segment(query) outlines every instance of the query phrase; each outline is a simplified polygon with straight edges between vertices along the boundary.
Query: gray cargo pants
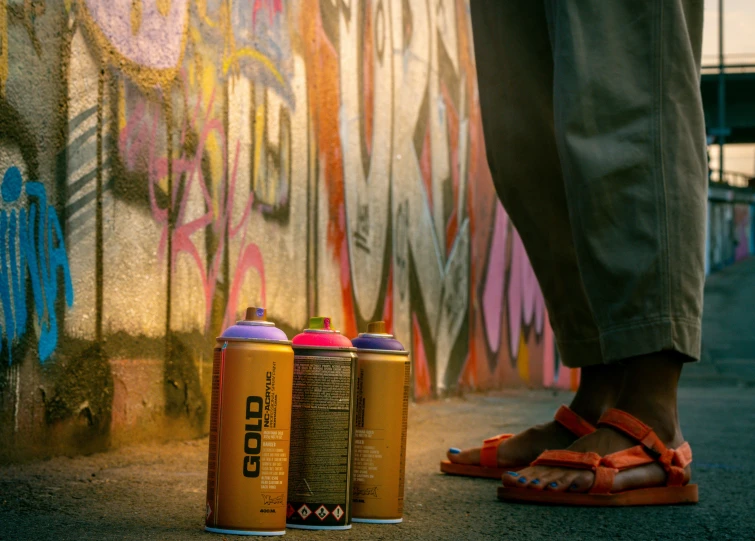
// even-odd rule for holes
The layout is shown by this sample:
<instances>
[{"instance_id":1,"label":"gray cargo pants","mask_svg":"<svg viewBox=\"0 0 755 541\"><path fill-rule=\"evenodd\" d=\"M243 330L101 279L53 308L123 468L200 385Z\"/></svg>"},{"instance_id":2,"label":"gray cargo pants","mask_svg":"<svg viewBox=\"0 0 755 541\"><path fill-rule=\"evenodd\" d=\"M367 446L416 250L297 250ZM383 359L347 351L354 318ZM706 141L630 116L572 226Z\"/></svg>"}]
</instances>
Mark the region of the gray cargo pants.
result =
<instances>
[{"instance_id":1,"label":"gray cargo pants","mask_svg":"<svg viewBox=\"0 0 755 541\"><path fill-rule=\"evenodd\" d=\"M696 360L700 353L707 187L704 121L699 85L704 0L471 0L478 83L488 161L498 194L523 241L542 289L561 357L569 368L608 363L663 350L674 350Z\"/></svg>"}]
</instances>

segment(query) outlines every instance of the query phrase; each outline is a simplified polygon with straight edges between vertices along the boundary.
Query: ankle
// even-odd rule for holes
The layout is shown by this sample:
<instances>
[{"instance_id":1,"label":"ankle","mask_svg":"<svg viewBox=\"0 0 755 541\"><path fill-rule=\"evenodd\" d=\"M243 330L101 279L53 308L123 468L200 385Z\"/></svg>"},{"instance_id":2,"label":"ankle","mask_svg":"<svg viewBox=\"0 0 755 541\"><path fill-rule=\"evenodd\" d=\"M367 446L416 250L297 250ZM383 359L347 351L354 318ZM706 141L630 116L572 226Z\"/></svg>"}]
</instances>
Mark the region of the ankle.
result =
<instances>
[{"instance_id":1,"label":"ankle","mask_svg":"<svg viewBox=\"0 0 755 541\"><path fill-rule=\"evenodd\" d=\"M678 440L681 436L681 431L679 426L677 408L675 403L670 403L666 400L658 401L651 399L643 399L636 396L632 397L621 397L615 407L632 415L652 428L658 436L664 443L669 444Z\"/></svg>"},{"instance_id":2,"label":"ankle","mask_svg":"<svg viewBox=\"0 0 755 541\"><path fill-rule=\"evenodd\" d=\"M630 359L625 362L626 371L623 386L616 402L616 408L626 411L652 427L661 440L668 443L678 440L681 435L678 421L677 398L677 388L683 362L683 358L674 352L661 352Z\"/></svg>"},{"instance_id":3,"label":"ankle","mask_svg":"<svg viewBox=\"0 0 755 541\"><path fill-rule=\"evenodd\" d=\"M606 406L603 401L595 401L588 398L582 398L578 395L576 395L569 406L575 413L591 424L595 425L601 416L610 406Z\"/></svg>"},{"instance_id":4,"label":"ankle","mask_svg":"<svg viewBox=\"0 0 755 541\"><path fill-rule=\"evenodd\" d=\"M606 410L614 406L619 396L623 384L624 368L621 364L613 364L609 365L596 365L582 368L579 389L569 407L587 421L594 425Z\"/></svg>"}]
</instances>

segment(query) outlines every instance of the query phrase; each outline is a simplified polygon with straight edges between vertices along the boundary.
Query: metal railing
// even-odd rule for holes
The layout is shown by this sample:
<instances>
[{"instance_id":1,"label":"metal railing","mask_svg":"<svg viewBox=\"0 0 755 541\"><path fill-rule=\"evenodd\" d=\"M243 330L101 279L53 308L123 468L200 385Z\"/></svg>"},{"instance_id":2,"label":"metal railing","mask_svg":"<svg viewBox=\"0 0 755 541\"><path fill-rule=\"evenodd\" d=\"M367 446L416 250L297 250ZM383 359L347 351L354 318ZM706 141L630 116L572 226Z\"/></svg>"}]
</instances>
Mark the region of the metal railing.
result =
<instances>
[{"instance_id":1,"label":"metal railing","mask_svg":"<svg viewBox=\"0 0 755 541\"><path fill-rule=\"evenodd\" d=\"M755 72L755 53L737 53L725 55L725 62L723 66L724 73L750 73ZM721 67L719 64L719 59L718 55L704 55L702 58L702 70L704 74L718 73Z\"/></svg>"}]
</instances>

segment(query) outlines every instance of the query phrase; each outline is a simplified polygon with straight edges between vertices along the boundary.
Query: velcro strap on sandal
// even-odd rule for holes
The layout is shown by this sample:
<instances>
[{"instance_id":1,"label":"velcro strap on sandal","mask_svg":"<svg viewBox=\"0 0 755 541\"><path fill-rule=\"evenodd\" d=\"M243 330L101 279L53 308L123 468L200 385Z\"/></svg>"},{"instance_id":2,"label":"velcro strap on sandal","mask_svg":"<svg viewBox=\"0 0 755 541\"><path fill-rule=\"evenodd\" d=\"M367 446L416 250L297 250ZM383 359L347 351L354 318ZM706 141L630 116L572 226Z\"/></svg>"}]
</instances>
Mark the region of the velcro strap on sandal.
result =
<instances>
[{"instance_id":1,"label":"velcro strap on sandal","mask_svg":"<svg viewBox=\"0 0 755 541\"><path fill-rule=\"evenodd\" d=\"M512 434L501 434L484 440L480 453L480 463L482 467L494 468L498 467L498 448L501 443L514 435Z\"/></svg>"},{"instance_id":2,"label":"velcro strap on sandal","mask_svg":"<svg viewBox=\"0 0 755 541\"><path fill-rule=\"evenodd\" d=\"M691 448L688 442L685 442L677 448L674 453L674 457L673 464L678 467L685 468L692 462L692 453Z\"/></svg>"},{"instance_id":3,"label":"velcro strap on sandal","mask_svg":"<svg viewBox=\"0 0 755 541\"><path fill-rule=\"evenodd\" d=\"M611 490L613 486L614 480L618 470L614 468L602 466L598 466L595 472L595 477L594 482L589 491L589 493L598 494L608 494Z\"/></svg>"},{"instance_id":4,"label":"velcro strap on sandal","mask_svg":"<svg viewBox=\"0 0 755 541\"><path fill-rule=\"evenodd\" d=\"M609 409L599 419L598 424L608 426L634 439L647 448L660 455L666 451L666 447L650 427L635 417L628 413L617 409Z\"/></svg>"},{"instance_id":5,"label":"velcro strap on sandal","mask_svg":"<svg viewBox=\"0 0 755 541\"><path fill-rule=\"evenodd\" d=\"M627 450L609 455L602 459L601 464L622 470L656 461L663 467L667 474L666 486L683 486L686 476L685 469L692 461L692 453L689 445L686 441L676 449L668 449L654 431L647 425L630 414L616 409L609 409L600 419L598 424L608 426L638 441L642 445ZM648 456L646 450L651 451L656 457Z\"/></svg>"},{"instance_id":6,"label":"velcro strap on sandal","mask_svg":"<svg viewBox=\"0 0 755 541\"><path fill-rule=\"evenodd\" d=\"M601 458L597 453L591 452L584 453L580 452L564 450L557 450L553 451L544 451L530 466L543 466L564 467L576 469L580 469L595 470L599 465Z\"/></svg>"},{"instance_id":7,"label":"velcro strap on sandal","mask_svg":"<svg viewBox=\"0 0 755 541\"><path fill-rule=\"evenodd\" d=\"M582 437L595 431L595 427L580 416L568 407L563 404L557 411L554 418L556 422L557 422L578 437Z\"/></svg>"},{"instance_id":8,"label":"velcro strap on sandal","mask_svg":"<svg viewBox=\"0 0 755 541\"><path fill-rule=\"evenodd\" d=\"M685 468L692 460L691 449L687 441L675 450L669 449L658 458L658 462L662 465L667 474L667 486L683 486L685 478Z\"/></svg>"},{"instance_id":9,"label":"velcro strap on sandal","mask_svg":"<svg viewBox=\"0 0 755 541\"><path fill-rule=\"evenodd\" d=\"M638 445L631 448L613 453L605 456L601 460L601 465L620 471L656 462L654 458L650 456L642 445Z\"/></svg>"}]
</instances>

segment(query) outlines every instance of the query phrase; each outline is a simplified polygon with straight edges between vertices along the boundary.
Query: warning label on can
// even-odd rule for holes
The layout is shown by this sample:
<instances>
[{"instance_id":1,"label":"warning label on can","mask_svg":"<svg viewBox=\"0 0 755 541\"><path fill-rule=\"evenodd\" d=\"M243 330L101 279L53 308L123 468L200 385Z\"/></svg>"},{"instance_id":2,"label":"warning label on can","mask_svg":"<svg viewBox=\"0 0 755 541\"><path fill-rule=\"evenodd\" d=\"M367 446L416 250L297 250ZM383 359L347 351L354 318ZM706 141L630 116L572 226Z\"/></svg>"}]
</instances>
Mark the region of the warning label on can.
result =
<instances>
[{"instance_id":1,"label":"warning label on can","mask_svg":"<svg viewBox=\"0 0 755 541\"><path fill-rule=\"evenodd\" d=\"M348 509L350 497L349 491L350 483L349 458L352 423L353 357L323 357L295 356L294 370L291 446L289 473L288 500L296 511L286 521L290 524L307 524L315 521L319 526L344 525L344 509ZM298 512L305 506L311 513Z\"/></svg>"}]
</instances>

